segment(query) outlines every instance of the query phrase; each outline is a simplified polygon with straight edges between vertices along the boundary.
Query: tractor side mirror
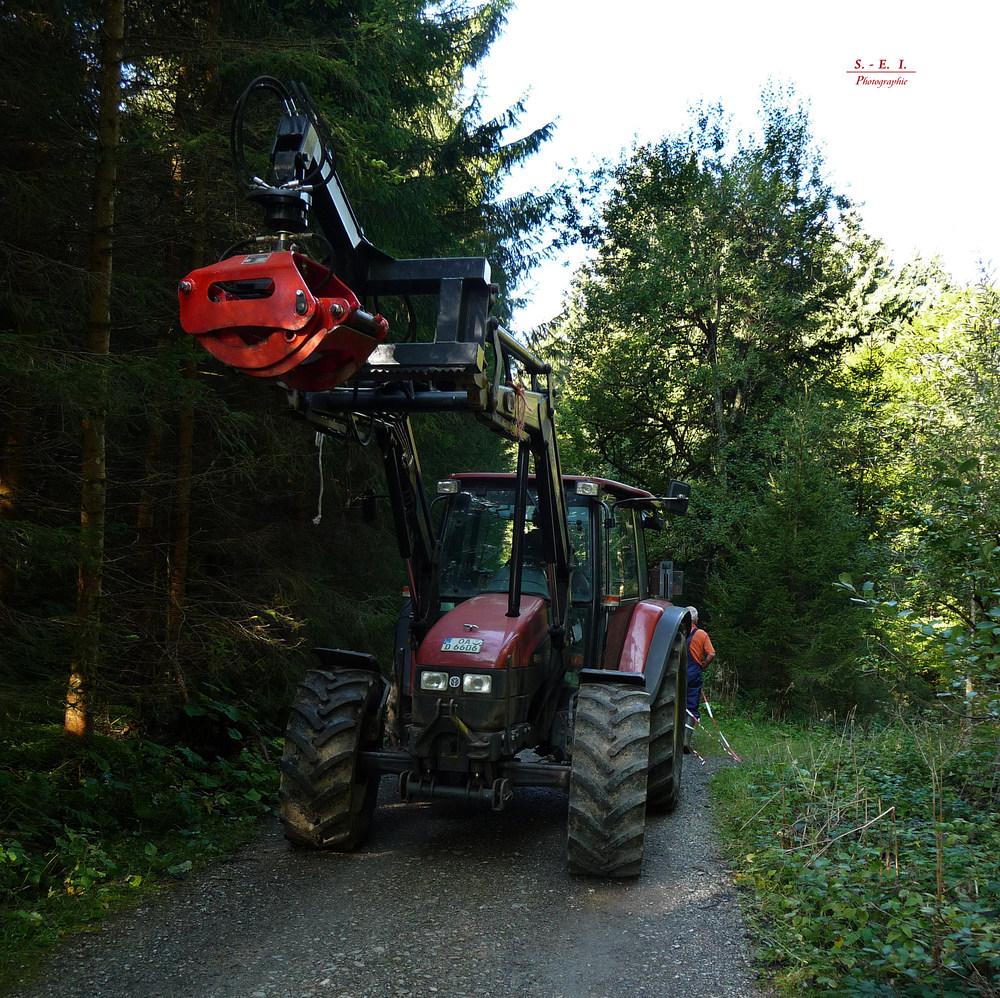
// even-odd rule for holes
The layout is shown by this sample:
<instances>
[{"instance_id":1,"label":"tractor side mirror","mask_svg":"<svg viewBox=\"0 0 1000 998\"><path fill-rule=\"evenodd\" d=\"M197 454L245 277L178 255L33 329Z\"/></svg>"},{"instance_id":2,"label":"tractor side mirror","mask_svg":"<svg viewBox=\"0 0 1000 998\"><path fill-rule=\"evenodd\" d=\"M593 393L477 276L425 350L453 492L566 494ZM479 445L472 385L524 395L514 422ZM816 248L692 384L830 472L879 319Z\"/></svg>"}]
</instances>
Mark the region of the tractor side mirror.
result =
<instances>
[{"instance_id":1,"label":"tractor side mirror","mask_svg":"<svg viewBox=\"0 0 1000 998\"><path fill-rule=\"evenodd\" d=\"M663 506L667 512L677 515L686 515L690 497L690 484L676 480L671 480L667 496L663 498Z\"/></svg>"}]
</instances>

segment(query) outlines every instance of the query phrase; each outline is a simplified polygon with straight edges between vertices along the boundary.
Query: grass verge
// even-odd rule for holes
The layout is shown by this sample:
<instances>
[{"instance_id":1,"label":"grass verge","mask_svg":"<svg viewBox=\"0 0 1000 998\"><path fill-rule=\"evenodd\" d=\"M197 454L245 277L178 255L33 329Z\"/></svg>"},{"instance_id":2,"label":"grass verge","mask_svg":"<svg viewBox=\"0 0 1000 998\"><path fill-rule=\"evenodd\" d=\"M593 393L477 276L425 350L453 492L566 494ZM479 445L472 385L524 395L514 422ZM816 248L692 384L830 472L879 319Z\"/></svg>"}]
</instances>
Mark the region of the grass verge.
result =
<instances>
[{"instance_id":1,"label":"grass verge","mask_svg":"<svg viewBox=\"0 0 1000 998\"><path fill-rule=\"evenodd\" d=\"M950 998L997 998L1000 978L1000 829L997 822L997 742L995 728L983 728L964 742L946 727L899 723L878 728L849 723L840 729L729 721L726 732L744 762L718 773L712 788L722 838L745 900L747 924L757 943L761 971L781 993Z\"/></svg>"}]
</instances>

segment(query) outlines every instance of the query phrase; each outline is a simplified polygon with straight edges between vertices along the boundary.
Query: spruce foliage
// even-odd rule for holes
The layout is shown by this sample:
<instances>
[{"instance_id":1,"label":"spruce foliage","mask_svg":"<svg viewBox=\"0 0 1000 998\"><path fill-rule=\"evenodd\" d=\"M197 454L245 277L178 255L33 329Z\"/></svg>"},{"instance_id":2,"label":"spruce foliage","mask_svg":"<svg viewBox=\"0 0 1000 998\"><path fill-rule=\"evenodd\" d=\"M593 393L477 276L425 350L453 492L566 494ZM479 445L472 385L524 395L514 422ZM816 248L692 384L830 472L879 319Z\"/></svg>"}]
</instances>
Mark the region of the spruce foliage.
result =
<instances>
[{"instance_id":1,"label":"spruce foliage","mask_svg":"<svg viewBox=\"0 0 1000 998\"><path fill-rule=\"evenodd\" d=\"M229 116L237 96L251 79L263 73L304 82L331 123L340 172L371 241L397 256L488 255L495 261L494 278L511 288L530 263L516 238L536 225L541 208L498 199L501 177L547 138L548 128L507 143L520 108L484 122L475 96L464 92L465 71L483 58L503 24L506 3L386 3L381 0L297 4L204 2L127 8L112 254L110 352L102 359L85 350L89 223L98 150L101 11L97 6L48 6L17 0L0 11L5 99L0 116L0 185L8 236L0 250L6 279L0 291L0 629L0 681L50 681L54 707L60 701L72 644L81 494L81 430L97 398L107 410L107 477L99 672L94 679L98 711L128 709L140 725L169 726L206 681L255 688L278 712L311 644L335 644L385 653L398 604L399 570L387 527L362 524L357 500L366 489L382 492L379 463L371 453L327 446L320 456L310 435L283 417L280 394L221 370L178 329L175 287L182 276L259 229L257 209L243 202L228 155ZM491 440L475 455L454 444L455 426L431 420L423 433L456 467L504 467L502 445ZM250 126L266 155L280 108L264 104ZM350 551L372 552L360 565Z\"/></svg>"}]
</instances>

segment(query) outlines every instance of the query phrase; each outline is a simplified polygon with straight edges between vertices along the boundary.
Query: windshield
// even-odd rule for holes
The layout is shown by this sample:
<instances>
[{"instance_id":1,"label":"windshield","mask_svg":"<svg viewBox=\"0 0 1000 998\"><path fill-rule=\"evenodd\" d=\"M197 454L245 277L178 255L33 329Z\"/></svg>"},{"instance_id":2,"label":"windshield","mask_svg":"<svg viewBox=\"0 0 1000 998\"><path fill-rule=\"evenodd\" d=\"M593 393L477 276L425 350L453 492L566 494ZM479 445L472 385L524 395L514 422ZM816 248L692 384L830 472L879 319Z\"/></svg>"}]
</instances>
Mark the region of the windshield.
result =
<instances>
[{"instance_id":1,"label":"windshield","mask_svg":"<svg viewBox=\"0 0 1000 998\"><path fill-rule=\"evenodd\" d=\"M439 579L441 600L461 600L483 592L506 592L509 586L511 553L513 544L515 497L513 489L484 489L458 494L451 500L442 539ZM540 520L534 492L529 494L522 553L522 593L550 598ZM590 552L589 508L573 506L569 511L570 538L574 551L573 599L589 598Z\"/></svg>"}]
</instances>

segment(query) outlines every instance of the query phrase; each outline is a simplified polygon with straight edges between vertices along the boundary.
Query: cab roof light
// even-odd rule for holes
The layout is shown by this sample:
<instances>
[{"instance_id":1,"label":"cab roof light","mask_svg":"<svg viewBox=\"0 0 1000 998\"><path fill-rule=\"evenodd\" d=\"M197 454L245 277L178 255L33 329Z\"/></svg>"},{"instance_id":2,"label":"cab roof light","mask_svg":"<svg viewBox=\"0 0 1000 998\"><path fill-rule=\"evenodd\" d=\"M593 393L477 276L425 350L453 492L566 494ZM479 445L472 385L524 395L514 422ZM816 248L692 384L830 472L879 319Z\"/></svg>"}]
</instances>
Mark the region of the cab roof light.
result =
<instances>
[{"instance_id":1,"label":"cab roof light","mask_svg":"<svg viewBox=\"0 0 1000 998\"><path fill-rule=\"evenodd\" d=\"M595 482L580 481L576 483L576 492L578 495L589 496L597 496L599 493L599 485Z\"/></svg>"},{"instance_id":2,"label":"cab roof light","mask_svg":"<svg viewBox=\"0 0 1000 998\"><path fill-rule=\"evenodd\" d=\"M456 480L439 480L437 483L437 488L436 490L438 495L457 494L459 491L459 482Z\"/></svg>"}]
</instances>

